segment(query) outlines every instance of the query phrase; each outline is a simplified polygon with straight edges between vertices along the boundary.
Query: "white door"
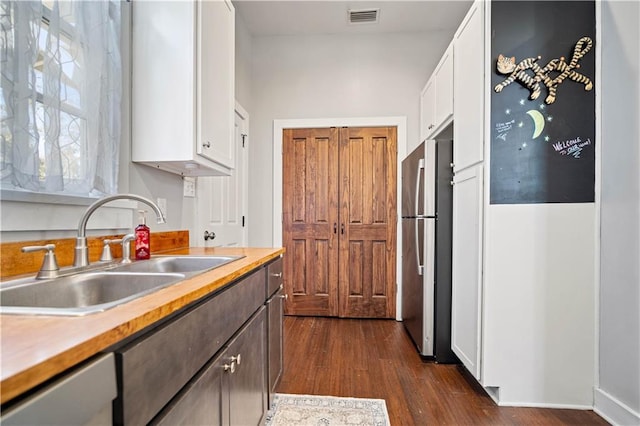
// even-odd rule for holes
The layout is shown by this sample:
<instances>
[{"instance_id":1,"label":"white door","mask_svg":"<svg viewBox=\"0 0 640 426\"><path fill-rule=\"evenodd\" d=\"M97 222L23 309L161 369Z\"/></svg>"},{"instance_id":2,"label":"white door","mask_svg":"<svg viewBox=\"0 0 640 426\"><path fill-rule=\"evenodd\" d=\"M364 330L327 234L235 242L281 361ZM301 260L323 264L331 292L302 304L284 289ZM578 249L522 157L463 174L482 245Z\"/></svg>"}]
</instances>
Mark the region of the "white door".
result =
<instances>
[{"instance_id":1,"label":"white door","mask_svg":"<svg viewBox=\"0 0 640 426\"><path fill-rule=\"evenodd\" d=\"M197 219L196 240L196 246L210 247L233 246L247 246L247 219L246 212L248 203L247 172L249 116L240 105L236 104L235 114L234 137L236 150L235 157L235 167L230 176L198 177L197 192L196 215Z\"/></svg>"}]
</instances>

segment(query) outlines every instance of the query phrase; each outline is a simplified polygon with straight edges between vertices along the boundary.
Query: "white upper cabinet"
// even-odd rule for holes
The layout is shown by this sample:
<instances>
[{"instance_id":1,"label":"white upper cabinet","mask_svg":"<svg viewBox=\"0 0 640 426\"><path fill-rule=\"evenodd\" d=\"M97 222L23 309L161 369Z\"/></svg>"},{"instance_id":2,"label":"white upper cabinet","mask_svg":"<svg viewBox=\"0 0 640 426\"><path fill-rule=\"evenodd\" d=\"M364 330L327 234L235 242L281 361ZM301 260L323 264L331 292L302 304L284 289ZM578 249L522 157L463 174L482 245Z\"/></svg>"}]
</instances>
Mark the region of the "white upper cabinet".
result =
<instances>
[{"instance_id":1,"label":"white upper cabinet","mask_svg":"<svg viewBox=\"0 0 640 426\"><path fill-rule=\"evenodd\" d=\"M439 62L434 72L425 86L421 94L420 109L421 107L421 140L425 140L438 134L448 124L453 116L453 101L454 97L453 88L453 47L450 45Z\"/></svg>"},{"instance_id":2,"label":"white upper cabinet","mask_svg":"<svg viewBox=\"0 0 640 426\"><path fill-rule=\"evenodd\" d=\"M484 147L483 143L484 127L484 35L483 2L475 2L464 19L454 37L453 43L454 53L453 67L454 85L453 89L455 102L454 107L454 172L461 170L483 161Z\"/></svg>"},{"instance_id":3,"label":"white upper cabinet","mask_svg":"<svg viewBox=\"0 0 640 426\"><path fill-rule=\"evenodd\" d=\"M152 2L133 2L132 160L152 167L187 176L228 175L234 167L234 144L233 140L234 112L235 9L229 0L208 1Z\"/></svg>"},{"instance_id":4,"label":"white upper cabinet","mask_svg":"<svg viewBox=\"0 0 640 426\"><path fill-rule=\"evenodd\" d=\"M433 133L435 126L435 117L436 87L435 78L431 77L427 82L421 93L420 102L420 116L421 120L420 125L420 136L421 142L429 138L427 137Z\"/></svg>"}]
</instances>

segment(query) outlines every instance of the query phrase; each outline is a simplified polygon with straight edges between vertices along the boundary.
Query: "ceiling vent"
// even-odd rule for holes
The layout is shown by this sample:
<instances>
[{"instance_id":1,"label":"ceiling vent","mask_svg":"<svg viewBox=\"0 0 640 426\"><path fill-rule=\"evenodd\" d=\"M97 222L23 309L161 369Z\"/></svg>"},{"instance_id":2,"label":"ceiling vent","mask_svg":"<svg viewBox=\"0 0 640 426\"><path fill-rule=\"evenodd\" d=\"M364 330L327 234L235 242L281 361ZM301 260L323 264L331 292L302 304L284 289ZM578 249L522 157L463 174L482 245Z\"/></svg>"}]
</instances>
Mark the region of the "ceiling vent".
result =
<instances>
[{"instance_id":1,"label":"ceiling vent","mask_svg":"<svg viewBox=\"0 0 640 426\"><path fill-rule=\"evenodd\" d=\"M348 10L348 19L350 24L360 24L379 23L379 9L364 9L362 10Z\"/></svg>"}]
</instances>

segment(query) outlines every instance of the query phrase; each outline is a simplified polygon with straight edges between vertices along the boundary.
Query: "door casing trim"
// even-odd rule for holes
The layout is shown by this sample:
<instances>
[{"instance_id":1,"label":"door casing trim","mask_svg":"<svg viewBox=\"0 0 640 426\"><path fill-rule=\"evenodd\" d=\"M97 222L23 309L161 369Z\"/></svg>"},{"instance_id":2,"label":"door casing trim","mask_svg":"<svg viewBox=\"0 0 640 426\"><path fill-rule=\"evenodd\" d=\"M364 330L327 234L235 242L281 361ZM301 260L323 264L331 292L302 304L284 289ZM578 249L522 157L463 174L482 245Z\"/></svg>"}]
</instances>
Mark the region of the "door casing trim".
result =
<instances>
[{"instance_id":1,"label":"door casing trim","mask_svg":"<svg viewBox=\"0 0 640 426\"><path fill-rule=\"evenodd\" d=\"M401 201L401 161L406 156L407 138L407 116L392 116L390 117L331 118L301 119L278 119L273 121L273 214L272 243L274 247L282 247L282 160L283 130L289 128L315 128L338 127L397 127L397 195L398 205ZM401 303L402 298L401 275L402 259L401 254L397 250L396 263L396 320L401 321L402 308ZM401 222L399 217L401 209L397 208L397 247L402 247Z\"/></svg>"}]
</instances>

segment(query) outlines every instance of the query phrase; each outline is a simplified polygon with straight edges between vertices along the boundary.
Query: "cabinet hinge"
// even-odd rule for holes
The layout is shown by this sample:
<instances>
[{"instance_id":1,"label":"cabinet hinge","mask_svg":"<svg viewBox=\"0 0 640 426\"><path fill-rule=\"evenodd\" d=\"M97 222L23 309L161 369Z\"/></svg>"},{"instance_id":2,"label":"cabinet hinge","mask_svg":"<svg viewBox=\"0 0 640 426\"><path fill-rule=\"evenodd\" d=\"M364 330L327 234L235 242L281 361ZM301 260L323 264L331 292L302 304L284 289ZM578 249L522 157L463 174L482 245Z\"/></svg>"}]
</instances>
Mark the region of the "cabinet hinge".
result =
<instances>
[{"instance_id":1,"label":"cabinet hinge","mask_svg":"<svg viewBox=\"0 0 640 426\"><path fill-rule=\"evenodd\" d=\"M241 134L242 140L242 146L243 148L245 147L246 137L249 135L245 134Z\"/></svg>"}]
</instances>

